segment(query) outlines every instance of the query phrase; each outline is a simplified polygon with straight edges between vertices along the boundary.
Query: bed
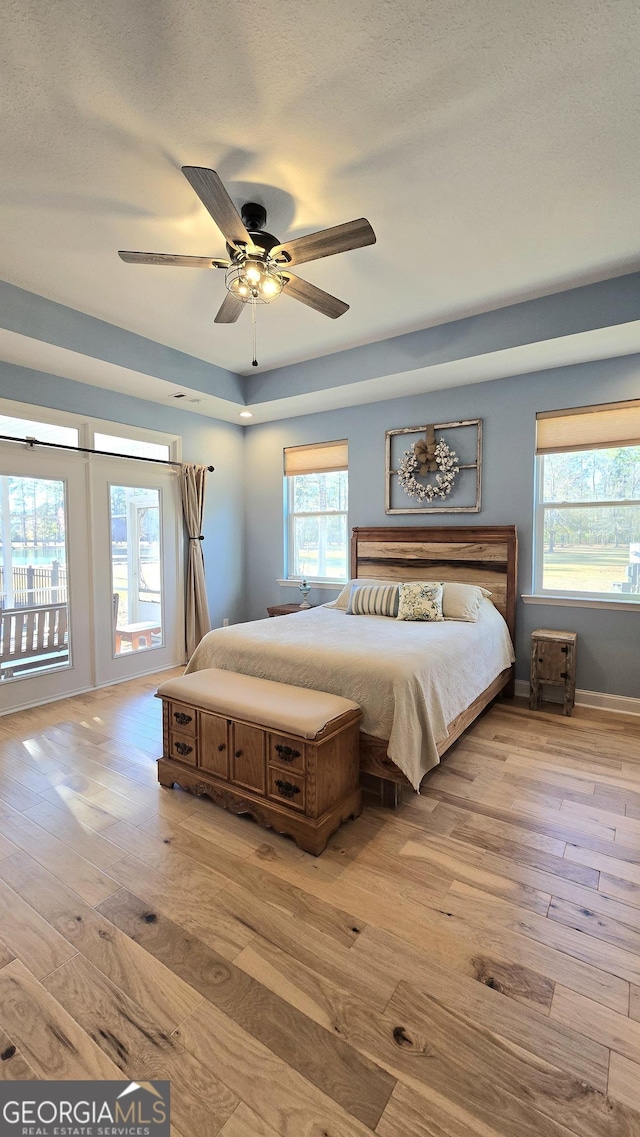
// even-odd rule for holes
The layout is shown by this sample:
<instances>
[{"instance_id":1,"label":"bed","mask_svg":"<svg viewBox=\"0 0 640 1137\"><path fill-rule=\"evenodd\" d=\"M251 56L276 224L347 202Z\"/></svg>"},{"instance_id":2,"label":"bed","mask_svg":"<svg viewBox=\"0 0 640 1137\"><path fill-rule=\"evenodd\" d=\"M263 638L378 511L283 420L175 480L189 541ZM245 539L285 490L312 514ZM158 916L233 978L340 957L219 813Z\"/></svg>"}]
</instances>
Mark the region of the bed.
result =
<instances>
[{"instance_id":1,"label":"bed","mask_svg":"<svg viewBox=\"0 0 640 1137\"><path fill-rule=\"evenodd\" d=\"M517 541L515 527L465 527L386 527L353 529L351 552L351 577L385 580L441 580L477 584L492 592L492 600L483 600L475 623L447 621L441 623L403 622L380 616L348 616L343 610L322 606L282 618L261 620L212 631L202 640L189 663L187 672L216 667L343 695L357 701L364 711L360 750L361 773L368 779L375 778L382 802L392 806L399 802L403 784L418 790L425 774L438 763L442 755L501 690L512 692L515 626Z\"/></svg>"}]
</instances>

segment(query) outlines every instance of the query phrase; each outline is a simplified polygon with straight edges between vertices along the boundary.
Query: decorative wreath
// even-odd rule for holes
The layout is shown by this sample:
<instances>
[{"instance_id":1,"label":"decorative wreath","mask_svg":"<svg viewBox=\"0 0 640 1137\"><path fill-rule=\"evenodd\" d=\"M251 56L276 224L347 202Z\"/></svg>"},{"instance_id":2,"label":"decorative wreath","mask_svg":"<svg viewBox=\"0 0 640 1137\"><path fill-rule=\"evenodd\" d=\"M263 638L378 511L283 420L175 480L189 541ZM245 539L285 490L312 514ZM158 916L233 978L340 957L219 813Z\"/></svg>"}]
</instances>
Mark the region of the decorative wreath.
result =
<instances>
[{"instance_id":1,"label":"decorative wreath","mask_svg":"<svg viewBox=\"0 0 640 1137\"><path fill-rule=\"evenodd\" d=\"M414 473L423 463L416 453L416 448L424 445L422 440L417 440L403 456L398 469L398 481L407 495L420 501L432 502L436 498L445 499L450 493L459 470L458 458L441 437L436 444L433 453L436 466L439 471L435 478L435 484L430 482L425 484L418 481Z\"/></svg>"}]
</instances>

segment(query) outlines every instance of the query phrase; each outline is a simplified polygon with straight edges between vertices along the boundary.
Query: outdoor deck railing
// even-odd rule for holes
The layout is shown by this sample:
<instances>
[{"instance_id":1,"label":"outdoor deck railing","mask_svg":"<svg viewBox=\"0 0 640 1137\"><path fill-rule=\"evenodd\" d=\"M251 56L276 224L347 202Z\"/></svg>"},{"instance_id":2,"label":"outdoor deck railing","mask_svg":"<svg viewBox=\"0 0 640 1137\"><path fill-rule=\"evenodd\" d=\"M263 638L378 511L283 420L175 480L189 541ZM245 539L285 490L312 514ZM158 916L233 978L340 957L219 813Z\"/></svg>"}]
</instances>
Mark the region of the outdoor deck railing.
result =
<instances>
[{"instance_id":1,"label":"outdoor deck railing","mask_svg":"<svg viewBox=\"0 0 640 1137\"><path fill-rule=\"evenodd\" d=\"M14 565L12 570L13 596L12 608L30 608L35 606L48 605L68 602L66 565L54 560L51 565ZM5 580L5 567L0 564L0 610L8 607Z\"/></svg>"}]
</instances>

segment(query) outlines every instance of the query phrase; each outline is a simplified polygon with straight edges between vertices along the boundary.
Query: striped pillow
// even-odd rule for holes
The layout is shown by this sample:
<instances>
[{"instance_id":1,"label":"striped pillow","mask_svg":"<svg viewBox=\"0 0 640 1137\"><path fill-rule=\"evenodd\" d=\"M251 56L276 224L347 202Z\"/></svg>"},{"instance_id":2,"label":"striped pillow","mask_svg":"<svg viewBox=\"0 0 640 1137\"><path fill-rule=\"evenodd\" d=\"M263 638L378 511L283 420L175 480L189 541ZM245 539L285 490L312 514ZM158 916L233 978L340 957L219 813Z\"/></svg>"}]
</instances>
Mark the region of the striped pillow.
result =
<instances>
[{"instance_id":1,"label":"striped pillow","mask_svg":"<svg viewBox=\"0 0 640 1137\"><path fill-rule=\"evenodd\" d=\"M348 605L345 614L362 615L376 615L396 618L398 614L399 598L399 588L397 584L387 584L383 585L354 586L351 591Z\"/></svg>"}]
</instances>

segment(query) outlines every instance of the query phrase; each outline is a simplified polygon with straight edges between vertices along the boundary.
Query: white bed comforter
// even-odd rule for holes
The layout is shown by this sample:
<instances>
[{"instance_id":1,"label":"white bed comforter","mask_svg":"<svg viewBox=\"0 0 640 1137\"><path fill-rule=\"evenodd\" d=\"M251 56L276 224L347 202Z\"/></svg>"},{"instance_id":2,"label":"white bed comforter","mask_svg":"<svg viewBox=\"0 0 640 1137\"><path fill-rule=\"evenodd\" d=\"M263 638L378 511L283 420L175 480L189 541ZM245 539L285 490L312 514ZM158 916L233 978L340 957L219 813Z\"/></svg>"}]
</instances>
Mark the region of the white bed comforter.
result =
<instances>
[{"instance_id":1,"label":"white bed comforter","mask_svg":"<svg viewBox=\"0 0 640 1137\"><path fill-rule=\"evenodd\" d=\"M188 664L187 673L215 667L349 697L359 703L364 713L361 730L371 735L388 740L388 753L417 791L424 774L438 763L437 744L447 736L449 722L469 706L515 658L506 623L490 601L483 599L477 622L407 622L376 616L349 616L342 611L321 606L294 615L240 624L210 632L202 640Z\"/></svg>"}]
</instances>

